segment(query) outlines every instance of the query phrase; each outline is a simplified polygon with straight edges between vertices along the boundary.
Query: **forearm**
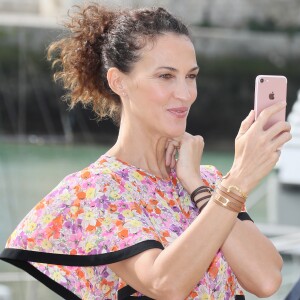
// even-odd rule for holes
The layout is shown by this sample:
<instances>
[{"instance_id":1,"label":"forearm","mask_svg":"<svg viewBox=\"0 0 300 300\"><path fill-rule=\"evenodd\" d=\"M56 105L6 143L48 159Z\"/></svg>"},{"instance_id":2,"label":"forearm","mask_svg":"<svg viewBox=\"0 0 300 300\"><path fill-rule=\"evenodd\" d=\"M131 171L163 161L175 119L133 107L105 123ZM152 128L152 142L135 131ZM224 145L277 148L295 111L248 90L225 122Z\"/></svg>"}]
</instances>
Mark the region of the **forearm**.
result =
<instances>
[{"instance_id":1,"label":"forearm","mask_svg":"<svg viewBox=\"0 0 300 300\"><path fill-rule=\"evenodd\" d=\"M273 245L257 228L251 221L242 221L238 220L235 224L232 230L226 239L221 249L227 261L233 270L239 281L244 288L250 292L259 296L268 296L275 292L279 286L281 281L281 277L280 273L282 266L282 261L281 257Z\"/></svg>"},{"instance_id":2,"label":"forearm","mask_svg":"<svg viewBox=\"0 0 300 300\"><path fill-rule=\"evenodd\" d=\"M223 244L228 236L237 220L237 213L231 211L219 206L212 201L210 201L205 209L179 237L167 247L163 250L153 249L143 252L130 258L110 265L110 268L131 286L143 294L154 299L170 299L174 300L179 299L185 299L198 283L204 275L216 254Z\"/></svg>"},{"instance_id":3,"label":"forearm","mask_svg":"<svg viewBox=\"0 0 300 300\"><path fill-rule=\"evenodd\" d=\"M161 286L168 286L176 281L177 294L182 291L185 297L194 287L204 275L216 254L223 244L232 230L237 220L237 213L218 205L211 200L207 202L206 199L197 204L199 209L206 207L199 216L187 230L155 259L153 266L153 278L158 278L162 279ZM190 180L186 187L190 194L196 188L205 184L197 179L195 180ZM206 198L210 193L202 190L193 200L197 203L199 199ZM231 179L226 181L232 184L239 182L233 175Z\"/></svg>"},{"instance_id":4,"label":"forearm","mask_svg":"<svg viewBox=\"0 0 300 300\"><path fill-rule=\"evenodd\" d=\"M221 207L210 201L206 208L202 213L182 235L167 248L158 255L152 267L153 273L153 278L163 278L168 282L161 281L161 285L168 285L176 282L176 288L186 296L194 287L204 275L217 252L226 239L236 222L237 214Z\"/></svg>"}]
</instances>

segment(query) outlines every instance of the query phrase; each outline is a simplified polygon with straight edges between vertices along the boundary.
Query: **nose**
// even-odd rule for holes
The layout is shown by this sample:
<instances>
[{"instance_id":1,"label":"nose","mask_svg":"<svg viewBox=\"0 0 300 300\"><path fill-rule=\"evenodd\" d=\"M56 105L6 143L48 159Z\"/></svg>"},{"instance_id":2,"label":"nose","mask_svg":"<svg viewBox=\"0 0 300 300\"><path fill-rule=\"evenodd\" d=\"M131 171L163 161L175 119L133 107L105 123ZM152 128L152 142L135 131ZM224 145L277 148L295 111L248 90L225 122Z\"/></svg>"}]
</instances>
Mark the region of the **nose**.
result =
<instances>
[{"instance_id":1,"label":"nose","mask_svg":"<svg viewBox=\"0 0 300 300\"><path fill-rule=\"evenodd\" d=\"M192 88L189 83L188 83L186 79L182 79L184 80L178 80L178 83L177 81L175 89L174 93L174 96L178 99L183 101L187 101L191 100L191 90Z\"/></svg>"}]
</instances>

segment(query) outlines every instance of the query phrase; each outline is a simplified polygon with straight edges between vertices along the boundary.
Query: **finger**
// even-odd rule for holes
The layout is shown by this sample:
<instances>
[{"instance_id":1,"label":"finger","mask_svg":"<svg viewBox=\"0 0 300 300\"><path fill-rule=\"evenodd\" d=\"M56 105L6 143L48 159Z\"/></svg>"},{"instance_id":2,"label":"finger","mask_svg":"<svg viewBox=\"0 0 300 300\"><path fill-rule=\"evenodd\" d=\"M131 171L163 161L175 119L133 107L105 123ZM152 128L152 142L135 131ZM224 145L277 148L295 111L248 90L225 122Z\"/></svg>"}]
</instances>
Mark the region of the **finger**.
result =
<instances>
[{"instance_id":1,"label":"finger","mask_svg":"<svg viewBox=\"0 0 300 300\"><path fill-rule=\"evenodd\" d=\"M171 162L172 148L172 144L171 146L169 142L168 148L167 146L165 155L166 161L166 166L170 166Z\"/></svg>"},{"instance_id":2,"label":"finger","mask_svg":"<svg viewBox=\"0 0 300 300\"><path fill-rule=\"evenodd\" d=\"M271 169L272 169L279 160L281 153L281 151L280 150L276 150L272 152L269 156L268 162L270 163Z\"/></svg>"},{"instance_id":3,"label":"finger","mask_svg":"<svg viewBox=\"0 0 300 300\"><path fill-rule=\"evenodd\" d=\"M168 142L166 144L166 148L167 148L171 145L178 148L179 146L180 148L181 142L177 140L168 140Z\"/></svg>"},{"instance_id":4,"label":"finger","mask_svg":"<svg viewBox=\"0 0 300 300\"><path fill-rule=\"evenodd\" d=\"M173 139L168 139L165 145L165 149L167 149L171 143L175 145L176 147L177 144L181 144L179 143L181 142Z\"/></svg>"},{"instance_id":5,"label":"finger","mask_svg":"<svg viewBox=\"0 0 300 300\"><path fill-rule=\"evenodd\" d=\"M172 159L173 153L177 146L178 148L179 146L179 142L174 141L170 141L166 150L166 166L170 166L172 162Z\"/></svg>"},{"instance_id":6,"label":"finger","mask_svg":"<svg viewBox=\"0 0 300 300\"><path fill-rule=\"evenodd\" d=\"M171 140L167 140L166 144L165 145L165 149L167 149L169 145L170 141Z\"/></svg>"},{"instance_id":7,"label":"finger","mask_svg":"<svg viewBox=\"0 0 300 300\"><path fill-rule=\"evenodd\" d=\"M291 128L291 127L290 123L286 122L278 122L266 130L266 134L270 136L271 138L275 137L281 133L284 132L290 132Z\"/></svg>"},{"instance_id":8,"label":"finger","mask_svg":"<svg viewBox=\"0 0 300 300\"><path fill-rule=\"evenodd\" d=\"M176 146L178 147L175 147L172 158L172 162L171 166L173 169L176 165L179 158L179 156L180 146Z\"/></svg>"},{"instance_id":9,"label":"finger","mask_svg":"<svg viewBox=\"0 0 300 300\"><path fill-rule=\"evenodd\" d=\"M287 142L292 139L292 136L290 132L284 132L279 135L272 141L271 146L274 151L279 149Z\"/></svg>"},{"instance_id":10,"label":"finger","mask_svg":"<svg viewBox=\"0 0 300 300\"><path fill-rule=\"evenodd\" d=\"M279 159L281 154L281 150L276 150L274 153L272 158L274 158L275 163L278 162Z\"/></svg>"},{"instance_id":11,"label":"finger","mask_svg":"<svg viewBox=\"0 0 300 300\"><path fill-rule=\"evenodd\" d=\"M172 152L169 146L166 150L165 158L166 160L166 166L170 166L171 162L171 154Z\"/></svg>"},{"instance_id":12,"label":"finger","mask_svg":"<svg viewBox=\"0 0 300 300\"><path fill-rule=\"evenodd\" d=\"M251 110L247 117L242 121L237 137L241 136L242 135L246 132L247 132L249 128L250 128L254 121L254 112L255 111Z\"/></svg>"},{"instance_id":13,"label":"finger","mask_svg":"<svg viewBox=\"0 0 300 300\"><path fill-rule=\"evenodd\" d=\"M261 125L262 128L264 128L269 119L275 114L279 112L285 108L286 106L286 102L282 101L268 107L261 112L257 119L257 120Z\"/></svg>"},{"instance_id":14,"label":"finger","mask_svg":"<svg viewBox=\"0 0 300 300\"><path fill-rule=\"evenodd\" d=\"M175 151L173 153L171 162L171 166L169 167L174 168L175 168L176 164L176 152L177 152L175 148Z\"/></svg>"}]
</instances>

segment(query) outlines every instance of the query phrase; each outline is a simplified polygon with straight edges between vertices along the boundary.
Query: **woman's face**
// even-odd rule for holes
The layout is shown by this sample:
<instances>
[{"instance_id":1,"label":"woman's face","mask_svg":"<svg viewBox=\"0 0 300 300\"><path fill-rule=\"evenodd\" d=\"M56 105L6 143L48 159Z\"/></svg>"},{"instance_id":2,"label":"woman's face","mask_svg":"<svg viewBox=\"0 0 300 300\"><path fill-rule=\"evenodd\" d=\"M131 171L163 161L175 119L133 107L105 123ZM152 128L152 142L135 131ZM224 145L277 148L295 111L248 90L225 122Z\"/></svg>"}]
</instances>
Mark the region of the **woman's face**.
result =
<instances>
[{"instance_id":1,"label":"woman's face","mask_svg":"<svg viewBox=\"0 0 300 300\"><path fill-rule=\"evenodd\" d=\"M131 72L125 76L127 100L123 102L123 118L130 120L130 125L134 126L136 130L141 129L147 134L163 137L173 138L181 136L185 132L186 126L186 120L191 106L195 100L197 95L196 80L198 69L194 47L191 41L187 36L168 33L157 37L154 43L150 41L143 49L140 56L140 60L135 64Z\"/></svg>"}]
</instances>

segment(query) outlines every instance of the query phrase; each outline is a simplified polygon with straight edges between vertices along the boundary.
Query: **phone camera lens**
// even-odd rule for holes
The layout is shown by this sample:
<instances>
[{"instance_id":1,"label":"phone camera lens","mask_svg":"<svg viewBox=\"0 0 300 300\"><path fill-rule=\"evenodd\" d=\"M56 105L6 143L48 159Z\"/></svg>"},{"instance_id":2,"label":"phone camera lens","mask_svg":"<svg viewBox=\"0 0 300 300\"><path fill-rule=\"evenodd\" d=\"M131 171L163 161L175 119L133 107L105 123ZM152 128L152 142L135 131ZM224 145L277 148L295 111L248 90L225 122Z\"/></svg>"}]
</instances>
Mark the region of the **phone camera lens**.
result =
<instances>
[{"instance_id":1,"label":"phone camera lens","mask_svg":"<svg viewBox=\"0 0 300 300\"><path fill-rule=\"evenodd\" d=\"M263 83L264 81L263 77L262 79L261 77L260 82Z\"/></svg>"}]
</instances>

